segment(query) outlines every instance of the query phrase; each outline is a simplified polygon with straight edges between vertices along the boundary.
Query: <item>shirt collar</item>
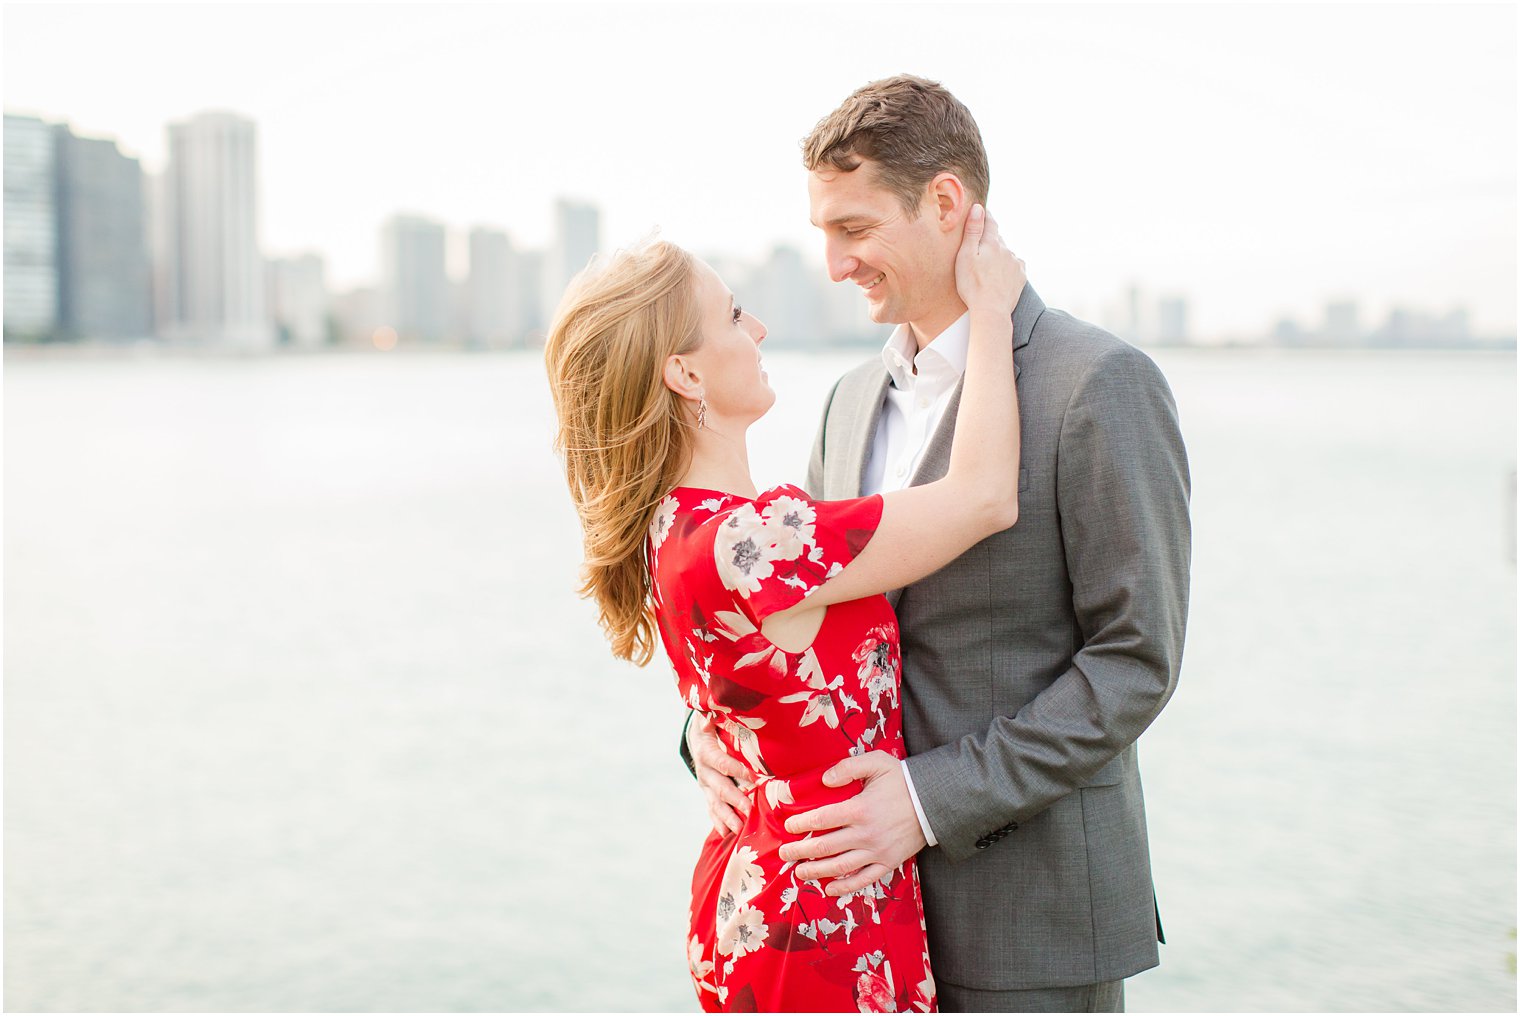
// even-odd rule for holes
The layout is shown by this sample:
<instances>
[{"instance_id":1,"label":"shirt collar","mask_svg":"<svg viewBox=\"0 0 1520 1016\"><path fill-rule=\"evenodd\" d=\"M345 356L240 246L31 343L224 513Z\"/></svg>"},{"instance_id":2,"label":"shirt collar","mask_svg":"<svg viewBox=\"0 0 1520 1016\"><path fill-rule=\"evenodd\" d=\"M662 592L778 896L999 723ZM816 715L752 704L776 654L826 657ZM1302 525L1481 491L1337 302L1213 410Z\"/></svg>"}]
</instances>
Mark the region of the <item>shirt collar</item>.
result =
<instances>
[{"instance_id":1,"label":"shirt collar","mask_svg":"<svg viewBox=\"0 0 1520 1016\"><path fill-rule=\"evenodd\" d=\"M958 378L964 374L969 348L970 320L968 310L937 336L921 351L916 351L911 328L907 323L898 325L889 337L882 351L882 358L894 387L900 390L911 390L916 379L912 366L916 365L920 374L937 359Z\"/></svg>"}]
</instances>

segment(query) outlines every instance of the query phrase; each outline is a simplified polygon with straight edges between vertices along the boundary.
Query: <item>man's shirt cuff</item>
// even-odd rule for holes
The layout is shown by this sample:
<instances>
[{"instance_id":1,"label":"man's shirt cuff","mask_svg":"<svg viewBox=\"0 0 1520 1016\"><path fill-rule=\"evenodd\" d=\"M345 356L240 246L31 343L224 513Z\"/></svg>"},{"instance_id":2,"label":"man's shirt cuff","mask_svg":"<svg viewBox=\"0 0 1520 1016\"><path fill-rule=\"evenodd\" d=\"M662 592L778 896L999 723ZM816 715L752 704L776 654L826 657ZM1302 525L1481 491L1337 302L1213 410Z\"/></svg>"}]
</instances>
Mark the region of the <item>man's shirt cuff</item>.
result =
<instances>
[{"instance_id":1,"label":"man's shirt cuff","mask_svg":"<svg viewBox=\"0 0 1520 1016\"><path fill-rule=\"evenodd\" d=\"M929 824L916 792L912 778L905 761L900 760L902 771L911 801L927 845L931 847L939 845Z\"/></svg>"}]
</instances>

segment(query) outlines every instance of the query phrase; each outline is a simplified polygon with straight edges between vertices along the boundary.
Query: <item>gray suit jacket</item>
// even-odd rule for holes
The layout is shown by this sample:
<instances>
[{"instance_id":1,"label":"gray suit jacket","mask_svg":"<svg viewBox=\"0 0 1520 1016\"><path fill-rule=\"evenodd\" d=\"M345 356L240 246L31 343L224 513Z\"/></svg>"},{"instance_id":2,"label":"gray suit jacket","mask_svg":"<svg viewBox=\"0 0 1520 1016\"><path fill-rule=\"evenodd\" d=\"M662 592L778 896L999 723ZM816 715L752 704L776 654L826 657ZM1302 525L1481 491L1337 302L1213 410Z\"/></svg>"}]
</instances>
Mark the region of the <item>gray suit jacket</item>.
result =
<instances>
[{"instance_id":1,"label":"gray suit jacket","mask_svg":"<svg viewBox=\"0 0 1520 1016\"><path fill-rule=\"evenodd\" d=\"M919 855L934 973L945 982L989 990L1078 985L1122 978L1158 964L1159 932L1135 742L1174 692L1183 647L1190 557L1189 474L1173 398L1163 375L1146 355L1095 327L1051 309L1027 285L1012 318L1022 432L1018 523L977 545L940 571L892 595L902 632L904 725L914 786L939 845ZM829 397L808 472L809 493L827 500L857 497L887 386L885 367L876 358L842 377ZM927 483L947 471L959 389L912 482Z\"/></svg>"}]
</instances>

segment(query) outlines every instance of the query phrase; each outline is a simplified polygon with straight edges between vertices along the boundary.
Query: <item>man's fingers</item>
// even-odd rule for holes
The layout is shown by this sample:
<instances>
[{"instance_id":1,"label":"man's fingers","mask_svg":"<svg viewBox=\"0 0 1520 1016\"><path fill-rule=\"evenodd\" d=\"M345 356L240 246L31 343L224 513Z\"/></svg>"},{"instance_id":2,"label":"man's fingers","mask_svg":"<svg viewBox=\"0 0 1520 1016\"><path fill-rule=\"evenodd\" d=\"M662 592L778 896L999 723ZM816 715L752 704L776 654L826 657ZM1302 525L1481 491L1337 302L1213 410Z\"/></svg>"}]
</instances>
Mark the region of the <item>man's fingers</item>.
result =
<instances>
[{"instance_id":1,"label":"man's fingers","mask_svg":"<svg viewBox=\"0 0 1520 1016\"><path fill-rule=\"evenodd\" d=\"M778 852L783 861L802 861L812 859L830 857L857 846L857 837L852 836L848 830L840 830L818 837L811 837L781 845Z\"/></svg>"},{"instance_id":2,"label":"man's fingers","mask_svg":"<svg viewBox=\"0 0 1520 1016\"><path fill-rule=\"evenodd\" d=\"M824 785L838 788L856 780L863 780L889 772L892 767L900 766L900 762L885 752L875 751L863 755L849 757L830 768L823 776Z\"/></svg>"},{"instance_id":3,"label":"man's fingers","mask_svg":"<svg viewBox=\"0 0 1520 1016\"><path fill-rule=\"evenodd\" d=\"M867 865L857 871L831 881L823 888L827 896L840 896L858 891L888 875L891 870L884 865L876 863Z\"/></svg>"},{"instance_id":4,"label":"man's fingers","mask_svg":"<svg viewBox=\"0 0 1520 1016\"><path fill-rule=\"evenodd\" d=\"M798 865L795 870L797 877L805 881L835 879L849 875L875 862L871 856L863 850L849 850L836 856L823 858Z\"/></svg>"},{"instance_id":5,"label":"man's fingers","mask_svg":"<svg viewBox=\"0 0 1520 1016\"><path fill-rule=\"evenodd\" d=\"M848 824L852 812L846 803L823 806L785 820L785 827L788 832L796 834L835 828Z\"/></svg>"}]
</instances>

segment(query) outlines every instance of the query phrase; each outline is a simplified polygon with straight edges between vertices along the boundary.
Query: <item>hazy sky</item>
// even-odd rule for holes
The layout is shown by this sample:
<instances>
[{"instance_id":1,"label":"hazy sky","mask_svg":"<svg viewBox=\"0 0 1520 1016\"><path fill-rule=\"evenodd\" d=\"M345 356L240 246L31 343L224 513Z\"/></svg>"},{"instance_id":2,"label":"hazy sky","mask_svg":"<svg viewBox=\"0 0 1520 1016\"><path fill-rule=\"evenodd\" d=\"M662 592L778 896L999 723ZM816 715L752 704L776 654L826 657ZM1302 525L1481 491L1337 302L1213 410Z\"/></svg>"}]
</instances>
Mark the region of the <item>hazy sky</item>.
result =
<instances>
[{"instance_id":1,"label":"hazy sky","mask_svg":"<svg viewBox=\"0 0 1520 1016\"><path fill-rule=\"evenodd\" d=\"M974 111L989 149L993 181L989 203L1047 302L1096 318L1125 284L1190 297L1195 334L1261 333L1282 313L1316 322L1324 299L1355 295L1374 324L1393 303L1439 312L1465 304L1480 330L1514 332L1516 313L1516 10L1514 6L1053 6L864 4L374 5L5 5L4 108L69 121L79 133L115 137L151 171L162 166L165 123L208 108L231 108L259 122L264 247L276 255L314 247L329 256L331 281L339 287L373 278L379 222L395 210L433 215L461 233L475 223L504 227L521 247L543 245L555 196L586 198L603 206L606 243L624 245L652 230L701 252L756 256L782 241L820 260L820 236L809 226L798 140L858 84L904 70L941 80Z\"/></svg>"}]
</instances>

